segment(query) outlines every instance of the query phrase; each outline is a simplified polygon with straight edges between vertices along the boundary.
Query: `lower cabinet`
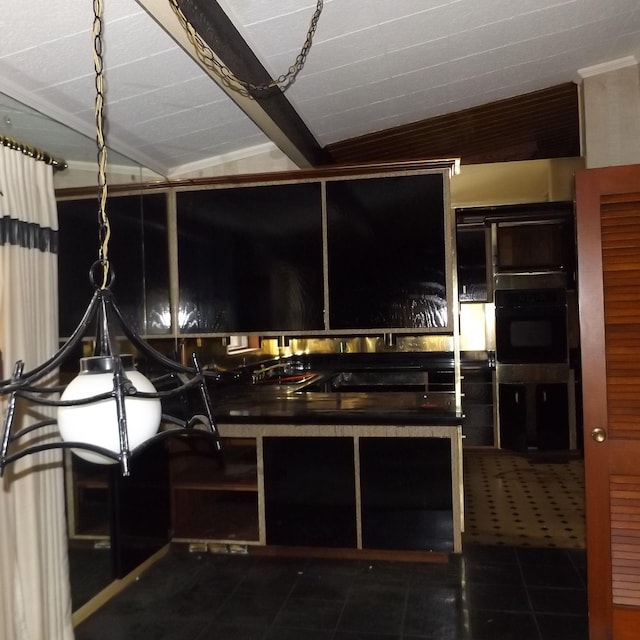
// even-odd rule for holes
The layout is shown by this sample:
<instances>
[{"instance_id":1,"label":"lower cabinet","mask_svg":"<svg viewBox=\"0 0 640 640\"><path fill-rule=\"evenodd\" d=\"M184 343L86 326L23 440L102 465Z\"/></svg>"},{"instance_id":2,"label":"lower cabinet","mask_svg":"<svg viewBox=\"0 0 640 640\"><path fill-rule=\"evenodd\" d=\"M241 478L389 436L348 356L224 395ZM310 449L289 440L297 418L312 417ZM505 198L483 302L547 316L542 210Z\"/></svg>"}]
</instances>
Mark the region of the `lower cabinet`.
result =
<instances>
[{"instance_id":1,"label":"lower cabinet","mask_svg":"<svg viewBox=\"0 0 640 640\"><path fill-rule=\"evenodd\" d=\"M280 437L276 438L264 437L263 442L265 498L266 544L271 545L293 545L335 547L355 547L357 543L356 532L356 494L354 468L354 439L345 437Z\"/></svg>"},{"instance_id":2,"label":"lower cabinet","mask_svg":"<svg viewBox=\"0 0 640 640\"><path fill-rule=\"evenodd\" d=\"M65 455L65 478L67 529L69 540L108 541L111 533L111 525L110 521L111 509L110 485L111 475L110 467L106 465L98 465L89 463L67 451Z\"/></svg>"},{"instance_id":3,"label":"lower cabinet","mask_svg":"<svg viewBox=\"0 0 640 640\"><path fill-rule=\"evenodd\" d=\"M362 533L362 548L409 550L451 550L453 539L453 501L451 475L452 464L450 443L447 439L427 438L359 438L359 445Z\"/></svg>"},{"instance_id":4,"label":"lower cabinet","mask_svg":"<svg viewBox=\"0 0 640 640\"><path fill-rule=\"evenodd\" d=\"M176 438L168 441L162 456L151 456L156 467L146 475L156 483L160 477L167 486L170 519L165 526L176 540L215 540L231 544L238 542L243 544L260 542L257 440L253 438L223 438L224 457L220 457L204 439ZM159 496L153 484L132 485L139 474L144 477L144 468L139 472L140 458L136 458L132 466L132 478L121 479L116 466L91 464L69 453L66 459L67 514L69 539L107 542L113 534L114 515L117 520L130 519L134 524L137 517L142 527L150 523L149 508L159 504ZM134 496L139 502L132 502Z\"/></svg>"},{"instance_id":5,"label":"lower cabinet","mask_svg":"<svg viewBox=\"0 0 640 640\"><path fill-rule=\"evenodd\" d=\"M356 549L460 551L463 526L462 426L232 424L219 426L223 445L223 459L202 439L175 438L168 442L168 457L162 460L168 471L170 510L169 532L174 541L228 547L232 552L252 545L297 546ZM70 456L68 494L71 537L99 538L109 536L109 483L107 469L84 465ZM133 507L125 492L120 494L120 509L135 518L143 507Z\"/></svg>"},{"instance_id":6,"label":"lower cabinet","mask_svg":"<svg viewBox=\"0 0 640 640\"><path fill-rule=\"evenodd\" d=\"M501 448L518 451L537 450L541 451L566 450L571 447L571 417L569 397L569 385L564 383L553 383L517 384L505 383L498 386L499 407L500 443Z\"/></svg>"},{"instance_id":7,"label":"lower cabinet","mask_svg":"<svg viewBox=\"0 0 640 640\"><path fill-rule=\"evenodd\" d=\"M205 440L185 439L171 440L171 463L172 519L174 540L214 540L229 544L256 543L260 541L256 438L227 438L223 440L223 457L219 456Z\"/></svg>"},{"instance_id":8,"label":"lower cabinet","mask_svg":"<svg viewBox=\"0 0 640 640\"><path fill-rule=\"evenodd\" d=\"M263 448L266 544L388 550L459 551L461 547L462 515L461 427L369 427L344 426L331 428L339 433L330 437L317 437L323 427L310 427L310 435L263 437ZM296 427L302 433L306 427Z\"/></svg>"},{"instance_id":9,"label":"lower cabinet","mask_svg":"<svg viewBox=\"0 0 640 640\"><path fill-rule=\"evenodd\" d=\"M529 434L531 427L536 425L528 418L527 395L527 388L525 384L500 384L498 388L500 441L500 448L518 451L527 451L528 443L531 438Z\"/></svg>"},{"instance_id":10,"label":"lower cabinet","mask_svg":"<svg viewBox=\"0 0 640 640\"><path fill-rule=\"evenodd\" d=\"M169 473L168 453L164 442L153 445L136 456L129 476L123 478L119 465L90 464L69 452L65 453L65 464L66 506L68 537L70 544L91 542L111 549L111 572L113 578L122 578L168 543L172 535L170 499L171 493Z\"/></svg>"},{"instance_id":11,"label":"lower cabinet","mask_svg":"<svg viewBox=\"0 0 640 640\"><path fill-rule=\"evenodd\" d=\"M536 439L538 448L542 450L565 450L570 447L569 390L567 384L548 383L537 385L535 390L536 424Z\"/></svg>"},{"instance_id":12,"label":"lower cabinet","mask_svg":"<svg viewBox=\"0 0 640 640\"><path fill-rule=\"evenodd\" d=\"M129 476L123 478L117 465L110 465L111 481L111 547L113 563L114 577L121 579L170 542L172 534L171 530L170 485L167 444L159 441L137 455Z\"/></svg>"},{"instance_id":13,"label":"lower cabinet","mask_svg":"<svg viewBox=\"0 0 640 640\"><path fill-rule=\"evenodd\" d=\"M462 365L462 388L463 432L465 446L494 446L494 400L493 395L494 385L492 369L487 365L483 367L475 367Z\"/></svg>"}]
</instances>

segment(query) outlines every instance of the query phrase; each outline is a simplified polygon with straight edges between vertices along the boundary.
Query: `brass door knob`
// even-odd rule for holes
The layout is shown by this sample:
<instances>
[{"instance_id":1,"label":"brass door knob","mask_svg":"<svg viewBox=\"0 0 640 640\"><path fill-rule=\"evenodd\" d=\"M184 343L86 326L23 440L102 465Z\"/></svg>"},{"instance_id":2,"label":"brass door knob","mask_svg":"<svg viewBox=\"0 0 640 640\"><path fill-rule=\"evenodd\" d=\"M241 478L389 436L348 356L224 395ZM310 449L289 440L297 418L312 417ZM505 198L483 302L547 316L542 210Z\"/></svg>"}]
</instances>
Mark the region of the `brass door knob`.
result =
<instances>
[{"instance_id":1,"label":"brass door knob","mask_svg":"<svg viewBox=\"0 0 640 640\"><path fill-rule=\"evenodd\" d=\"M591 436L596 442L601 443L605 441L607 436L606 431L602 428L594 428L591 433Z\"/></svg>"}]
</instances>

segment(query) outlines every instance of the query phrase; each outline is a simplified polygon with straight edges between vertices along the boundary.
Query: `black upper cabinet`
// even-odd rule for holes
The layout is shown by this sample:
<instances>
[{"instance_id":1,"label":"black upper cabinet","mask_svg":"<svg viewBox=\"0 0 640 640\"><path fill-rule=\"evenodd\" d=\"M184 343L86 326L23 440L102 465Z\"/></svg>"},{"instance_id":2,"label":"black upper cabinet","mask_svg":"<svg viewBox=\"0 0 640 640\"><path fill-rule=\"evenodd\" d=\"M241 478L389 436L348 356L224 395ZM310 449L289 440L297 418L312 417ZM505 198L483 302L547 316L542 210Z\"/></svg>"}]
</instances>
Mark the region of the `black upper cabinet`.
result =
<instances>
[{"instance_id":1,"label":"black upper cabinet","mask_svg":"<svg viewBox=\"0 0 640 640\"><path fill-rule=\"evenodd\" d=\"M559 271L567 273L569 280L573 279L575 268L575 235L573 218L569 215L560 216L556 218L533 218L529 221L506 221L497 223L496 267L498 271L508 272L519 271Z\"/></svg>"},{"instance_id":2,"label":"black upper cabinet","mask_svg":"<svg viewBox=\"0 0 640 640\"><path fill-rule=\"evenodd\" d=\"M115 276L111 286L118 306L129 324L142 334L164 335L170 332L168 240L166 193L108 197L107 208L111 231L108 249L108 257ZM94 290L89 274L92 266L98 259L99 235L98 199L87 199L63 200L57 202L59 225L59 255L58 262L60 335L69 336L78 325L88 305Z\"/></svg>"},{"instance_id":3,"label":"black upper cabinet","mask_svg":"<svg viewBox=\"0 0 640 640\"><path fill-rule=\"evenodd\" d=\"M445 244L444 187L442 173L327 182L328 279L330 320L331 329L385 329L404 328L434 329L448 327Z\"/></svg>"},{"instance_id":4,"label":"black upper cabinet","mask_svg":"<svg viewBox=\"0 0 640 640\"><path fill-rule=\"evenodd\" d=\"M483 224L477 225L458 225L456 234L458 269L458 293L460 301L485 301L489 300L488 275L488 237L489 229Z\"/></svg>"},{"instance_id":5,"label":"black upper cabinet","mask_svg":"<svg viewBox=\"0 0 640 640\"><path fill-rule=\"evenodd\" d=\"M218 332L240 333L262 331L310 331L323 329L323 252L320 183L303 183L181 192L177 193L179 277L179 331L183 333Z\"/></svg>"},{"instance_id":6,"label":"black upper cabinet","mask_svg":"<svg viewBox=\"0 0 640 640\"><path fill-rule=\"evenodd\" d=\"M492 288L514 288L514 278L523 275L554 275L557 281L565 281L567 289L574 289L576 284L576 267L575 228L572 202L545 202L484 207L474 207L456 210L459 301L492 301Z\"/></svg>"},{"instance_id":7,"label":"black upper cabinet","mask_svg":"<svg viewBox=\"0 0 640 640\"><path fill-rule=\"evenodd\" d=\"M454 251L453 222L446 210L449 168L427 164L417 169L382 168L328 172L297 172L281 179L165 185L143 191L143 195L110 195L107 207L112 230L109 258L116 273L112 288L124 316L142 335L232 335L252 333L266 335L306 335L391 332L442 333L452 332L451 286ZM60 225L60 335L68 336L78 323L93 293L88 273L98 256L98 203L93 198L58 201ZM177 277L170 278L170 267L177 270ZM167 215L175 203L175 218Z\"/></svg>"}]
</instances>

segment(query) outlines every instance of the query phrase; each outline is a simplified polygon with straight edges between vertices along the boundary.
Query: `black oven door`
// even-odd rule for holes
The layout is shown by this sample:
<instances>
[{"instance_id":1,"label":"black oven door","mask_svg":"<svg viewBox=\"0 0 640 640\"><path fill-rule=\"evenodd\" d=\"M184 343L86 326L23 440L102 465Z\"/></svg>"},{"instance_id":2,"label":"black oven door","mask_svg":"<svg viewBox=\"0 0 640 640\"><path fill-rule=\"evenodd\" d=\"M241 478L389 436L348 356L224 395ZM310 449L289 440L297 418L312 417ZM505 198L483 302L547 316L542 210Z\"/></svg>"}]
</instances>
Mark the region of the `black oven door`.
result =
<instances>
[{"instance_id":1,"label":"black oven door","mask_svg":"<svg viewBox=\"0 0 640 640\"><path fill-rule=\"evenodd\" d=\"M566 293L562 290L496 291L496 361L500 363L518 364L537 363L566 363L568 358L568 341Z\"/></svg>"}]
</instances>

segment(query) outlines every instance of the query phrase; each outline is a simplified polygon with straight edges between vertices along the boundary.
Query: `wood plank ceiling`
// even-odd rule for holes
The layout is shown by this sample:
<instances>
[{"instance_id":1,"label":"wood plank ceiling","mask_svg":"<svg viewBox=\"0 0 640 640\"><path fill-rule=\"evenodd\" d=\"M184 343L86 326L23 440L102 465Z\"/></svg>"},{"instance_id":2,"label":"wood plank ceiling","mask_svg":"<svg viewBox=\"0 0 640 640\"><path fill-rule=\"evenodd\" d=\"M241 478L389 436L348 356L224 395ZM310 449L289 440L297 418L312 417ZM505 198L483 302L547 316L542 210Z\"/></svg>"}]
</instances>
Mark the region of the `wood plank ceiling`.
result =
<instances>
[{"instance_id":1,"label":"wood plank ceiling","mask_svg":"<svg viewBox=\"0 0 640 640\"><path fill-rule=\"evenodd\" d=\"M578 87L573 83L566 83L546 89L449 114L331 144L326 148L333 162L341 164L386 161L397 161L430 158L461 157L461 164L483 163L580 156L580 146Z\"/></svg>"}]
</instances>

